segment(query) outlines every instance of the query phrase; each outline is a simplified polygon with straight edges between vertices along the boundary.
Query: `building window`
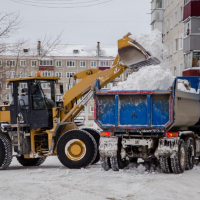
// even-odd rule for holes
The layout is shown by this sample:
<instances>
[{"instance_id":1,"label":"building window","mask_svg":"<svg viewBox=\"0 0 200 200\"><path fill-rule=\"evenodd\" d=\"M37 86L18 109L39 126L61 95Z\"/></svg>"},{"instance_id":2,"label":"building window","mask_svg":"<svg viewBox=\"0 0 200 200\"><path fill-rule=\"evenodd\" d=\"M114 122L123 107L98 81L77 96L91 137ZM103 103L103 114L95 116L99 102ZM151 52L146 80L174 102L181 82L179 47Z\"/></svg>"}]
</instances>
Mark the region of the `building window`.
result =
<instances>
[{"instance_id":1,"label":"building window","mask_svg":"<svg viewBox=\"0 0 200 200\"><path fill-rule=\"evenodd\" d=\"M175 54L178 50L178 39L175 39L174 42L174 52Z\"/></svg>"},{"instance_id":2,"label":"building window","mask_svg":"<svg viewBox=\"0 0 200 200\"><path fill-rule=\"evenodd\" d=\"M35 71L31 71L31 76L34 77L35 77L37 73Z\"/></svg>"},{"instance_id":3,"label":"building window","mask_svg":"<svg viewBox=\"0 0 200 200\"><path fill-rule=\"evenodd\" d=\"M189 22L184 24L184 35L185 37L189 35L190 35L190 20Z\"/></svg>"},{"instance_id":4,"label":"building window","mask_svg":"<svg viewBox=\"0 0 200 200\"><path fill-rule=\"evenodd\" d=\"M61 101L62 99L62 95L56 95L56 101Z\"/></svg>"},{"instance_id":5,"label":"building window","mask_svg":"<svg viewBox=\"0 0 200 200\"><path fill-rule=\"evenodd\" d=\"M6 100L9 101L11 100L11 95L10 94L6 94Z\"/></svg>"},{"instance_id":6,"label":"building window","mask_svg":"<svg viewBox=\"0 0 200 200\"><path fill-rule=\"evenodd\" d=\"M2 99L2 95L0 95L0 102Z\"/></svg>"},{"instance_id":7,"label":"building window","mask_svg":"<svg viewBox=\"0 0 200 200\"><path fill-rule=\"evenodd\" d=\"M15 67L16 65L16 61L14 60L8 60L10 61L6 61L8 67Z\"/></svg>"},{"instance_id":8,"label":"building window","mask_svg":"<svg viewBox=\"0 0 200 200\"><path fill-rule=\"evenodd\" d=\"M170 55L174 54L173 53L173 42L171 42L170 45Z\"/></svg>"},{"instance_id":9,"label":"building window","mask_svg":"<svg viewBox=\"0 0 200 200\"><path fill-rule=\"evenodd\" d=\"M56 61L56 67L61 67L62 65L62 61Z\"/></svg>"},{"instance_id":10,"label":"building window","mask_svg":"<svg viewBox=\"0 0 200 200\"><path fill-rule=\"evenodd\" d=\"M13 71L9 72L11 71L6 71L6 78L14 78L15 76L15 72Z\"/></svg>"},{"instance_id":11,"label":"building window","mask_svg":"<svg viewBox=\"0 0 200 200\"><path fill-rule=\"evenodd\" d=\"M185 5L186 4L190 2L192 0L184 0Z\"/></svg>"},{"instance_id":12,"label":"building window","mask_svg":"<svg viewBox=\"0 0 200 200\"><path fill-rule=\"evenodd\" d=\"M175 12L175 18L174 23L175 27L178 23L178 11Z\"/></svg>"},{"instance_id":13,"label":"building window","mask_svg":"<svg viewBox=\"0 0 200 200\"><path fill-rule=\"evenodd\" d=\"M40 60L40 66L53 66L53 60Z\"/></svg>"},{"instance_id":14,"label":"building window","mask_svg":"<svg viewBox=\"0 0 200 200\"><path fill-rule=\"evenodd\" d=\"M52 77L53 75L53 71L42 71L41 74L42 76L47 77Z\"/></svg>"},{"instance_id":15,"label":"building window","mask_svg":"<svg viewBox=\"0 0 200 200\"><path fill-rule=\"evenodd\" d=\"M200 52L193 52L192 65L192 67L200 67Z\"/></svg>"},{"instance_id":16,"label":"building window","mask_svg":"<svg viewBox=\"0 0 200 200\"><path fill-rule=\"evenodd\" d=\"M182 62L179 66L179 76L182 76L183 68L183 64Z\"/></svg>"},{"instance_id":17,"label":"building window","mask_svg":"<svg viewBox=\"0 0 200 200\"><path fill-rule=\"evenodd\" d=\"M26 61L24 60L20 60L20 65L21 67L25 67L26 65Z\"/></svg>"},{"instance_id":18,"label":"building window","mask_svg":"<svg viewBox=\"0 0 200 200\"><path fill-rule=\"evenodd\" d=\"M22 71L20 74L20 78L24 78L28 76L27 75L26 72Z\"/></svg>"},{"instance_id":19,"label":"building window","mask_svg":"<svg viewBox=\"0 0 200 200\"><path fill-rule=\"evenodd\" d=\"M66 72L66 77L69 78L73 76L74 74L75 76L75 72Z\"/></svg>"},{"instance_id":20,"label":"building window","mask_svg":"<svg viewBox=\"0 0 200 200\"><path fill-rule=\"evenodd\" d=\"M156 0L156 8L162 8L162 0Z\"/></svg>"},{"instance_id":21,"label":"building window","mask_svg":"<svg viewBox=\"0 0 200 200\"><path fill-rule=\"evenodd\" d=\"M80 61L80 67L86 67L86 61Z\"/></svg>"},{"instance_id":22,"label":"building window","mask_svg":"<svg viewBox=\"0 0 200 200\"><path fill-rule=\"evenodd\" d=\"M33 60L32 59L31 64L32 67L36 67L37 65L37 60Z\"/></svg>"},{"instance_id":23,"label":"building window","mask_svg":"<svg viewBox=\"0 0 200 200\"><path fill-rule=\"evenodd\" d=\"M182 50L183 48L183 35L182 33L179 37L179 50Z\"/></svg>"},{"instance_id":24,"label":"building window","mask_svg":"<svg viewBox=\"0 0 200 200\"><path fill-rule=\"evenodd\" d=\"M96 61L92 61L91 60L90 65L92 68L96 68L97 66L97 62Z\"/></svg>"},{"instance_id":25,"label":"building window","mask_svg":"<svg viewBox=\"0 0 200 200\"><path fill-rule=\"evenodd\" d=\"M26 88L27 88L27 83L20 83L20 87L21 89Z\"/></svg>"},{"instance_id":26,"label":"building window","mask_svg":"<svg viewBox=\"0 0 200 200\"><path fill-rule=\"evenodd\" d=\"M61 79L62 75L62 72L56 72L55 75L56 77L60 77Z\"/></svg>"},{"instance_id":27,"label":"building window","mask_svg":"<svg viewBox=\"0 0 200 200\"><path fill-rule=\"evenodd\" d=\"M110 66L110 62L108 61L100 61L100 66L103 67L109 67Z\"/></svg>"},{"instance_id":28,"label":"building window","mask_svg":"<svg viewBox=\"0 0 200 200\"><path fill-rule=\"evenodd\" d=\"M2 60L0 60L0 66L2 66Z\"/></svg>"},{"instance_id":29,"label":"building window","mask_svg":"<svg viewBox=\"0 0 200 200\"><path fill-rule=\"evenodd\" d=\"M183 19L183 6L181 6L180 9L180 21L184 20Z\"/></svg>"},{"instance_id":30,"label":"building window","mask_svg":"<svg viewBox=\"0 0 200 200\"><path fill-rule=\"evenodd\" d=\"M75 67L75 61L67 61L67 67Z\"/></svg>"},{"instance_id":31,"label":"building window","mask_svg":"<svg viewBox=\"0 0 200 200\"><path fill-rule=\"evenodd\" d=\"M72 88L73 86L73 84L69 83L71 84L67 83L66 86L66 90L68 90Z\"/></svg>"},{"instance_id":32,"label":"building window","mask_svg":"<svg viewBox=\"0 0 200 200\"><path fill-rule=\"evenodd\" d=\"M90 106L90 112L94 112L94 106Z\"/></svg>"},{"instance_id":33,"label":"building window","mask_svg":"<svg viewBox=\"0 0 200 200\"><path fill-rule=\"evenodd\" d=\"M172 30L173 26L173 16L171 15L170 27Z\"/></svg>"},{"instance_id":34,"label":"building window","mask_svg":"<svg viewBox=\"0 0 200 200\"><path fill-rule=\"evenodd\" d=\"M167 19L166 28L167 33L169 30L169 19Z\"/></svg>"},{"instance_id":35,"label":"building window","mask_svg":"<svg viewBox=\"0 0 200 200\"><path fill-rule=\"evenodd\" d=\"M174 70L174 76L177 76L177 69L175 65Z\"/></svg>"},{"instance_id":36,"label":"building window","mask_svg":"<svg viewBox=\"0 0 200 200\"><path fill-rule=\"evenodd\" d=\"M11 87L11 85L8 81L6 84L6 89L10 89Z\"/></svg>"}]
</instances>

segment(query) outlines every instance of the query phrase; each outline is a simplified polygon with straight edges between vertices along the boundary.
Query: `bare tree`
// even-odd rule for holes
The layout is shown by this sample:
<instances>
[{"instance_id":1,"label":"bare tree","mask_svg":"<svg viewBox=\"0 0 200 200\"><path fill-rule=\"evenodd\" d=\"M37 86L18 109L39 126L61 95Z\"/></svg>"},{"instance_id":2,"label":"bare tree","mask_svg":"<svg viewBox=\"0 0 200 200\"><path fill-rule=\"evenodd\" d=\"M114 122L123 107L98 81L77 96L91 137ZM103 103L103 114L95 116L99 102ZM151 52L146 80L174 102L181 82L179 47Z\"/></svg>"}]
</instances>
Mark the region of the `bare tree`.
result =
<instances>
[{"instance_id":1,"label":"bare tree","mask_svg":"<svg viewBox=\"0 0 200 200\"><path fill-rule=\"evenodd\" d=\"M38 42L38 45L30 46L29 41L25 40L20 40L13 44L6 43L6 40L12 36L12 35L16 35L20 27L21 20L19 18L19 14L15 13L0 13L0 94L5 98L6 95L9 94L9 89L6 90L7 86L6 79L11 78L15 78L19 77L23 74L30 75L30 63L22 68L20 65L20 60L27 60L27 57L37 61L39 63L44 57L49 56L51 52L58 50L58 45L61 40L60 40L62 32L55 37L51 36L46 36Z\"/></svg>"}]
</instances>

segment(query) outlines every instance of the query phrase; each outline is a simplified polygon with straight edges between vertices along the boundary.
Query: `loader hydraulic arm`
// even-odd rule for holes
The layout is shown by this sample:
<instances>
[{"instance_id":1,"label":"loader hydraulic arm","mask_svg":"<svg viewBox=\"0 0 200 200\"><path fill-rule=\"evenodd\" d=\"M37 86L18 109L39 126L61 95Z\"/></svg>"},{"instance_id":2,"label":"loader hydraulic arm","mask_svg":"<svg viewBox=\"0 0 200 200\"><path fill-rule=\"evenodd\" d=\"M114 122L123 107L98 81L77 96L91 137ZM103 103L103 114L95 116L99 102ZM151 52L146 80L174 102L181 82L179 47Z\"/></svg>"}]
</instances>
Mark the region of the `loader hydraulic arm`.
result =
<instances>
[{"instance_id":1,"label":"loader hydraulic arm","mask_svg":"<svg viewBox=\"0 0 200 200\"><path fill-rule=\"evenodd\" d=\"M117 56L113 64L113 67L109 69L103 71L97 70L86 70L73 76L74 79L83 79L70 89L70 90L66 91L63 97L63 106L66 111L67 115L65 114L61 115L62 122L68 121L68 120L73 118L85 107L83 106L78 106L77 103L78 100L92 90L94 84L97 79L100 79L100 84L101 88L103 87L122 74L127 68L127 66L119 63L119 57Z\"/></svg>"}]
</instances>

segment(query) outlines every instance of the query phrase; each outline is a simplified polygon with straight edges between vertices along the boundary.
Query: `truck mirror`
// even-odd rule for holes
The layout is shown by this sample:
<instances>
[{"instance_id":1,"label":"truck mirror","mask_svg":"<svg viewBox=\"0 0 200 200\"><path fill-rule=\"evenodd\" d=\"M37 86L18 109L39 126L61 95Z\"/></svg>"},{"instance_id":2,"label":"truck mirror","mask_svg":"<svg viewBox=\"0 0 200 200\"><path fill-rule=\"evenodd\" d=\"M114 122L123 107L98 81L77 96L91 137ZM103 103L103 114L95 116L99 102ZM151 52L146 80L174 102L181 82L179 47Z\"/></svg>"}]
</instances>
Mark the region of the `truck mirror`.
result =
<instances>
[{"instance_id":1,"label":"truck mirror","mask_svg":"<svg viewBox=\"0 0 200 200\"><path fill-rule=\"evenodd\" d=\"M60 94L63 94L63 84L61 82L60 87Z\"/></svg>"}]
</instances>

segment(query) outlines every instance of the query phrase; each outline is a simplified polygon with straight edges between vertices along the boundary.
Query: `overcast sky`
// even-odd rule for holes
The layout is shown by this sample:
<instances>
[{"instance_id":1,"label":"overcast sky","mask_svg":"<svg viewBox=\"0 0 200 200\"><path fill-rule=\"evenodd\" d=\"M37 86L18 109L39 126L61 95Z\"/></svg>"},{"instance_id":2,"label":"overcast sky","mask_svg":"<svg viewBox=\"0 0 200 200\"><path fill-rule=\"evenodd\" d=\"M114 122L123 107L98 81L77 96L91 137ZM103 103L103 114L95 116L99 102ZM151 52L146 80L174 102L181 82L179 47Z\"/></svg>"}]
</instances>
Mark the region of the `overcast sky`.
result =
<instances>
[{"instance_id":1,"label":"overcast sky","mask_svg":"<svg viewBox=\"0 0 200 200\"><path fill-rule=\"evenodd\" d=\"M29 39L31 43L35 43L38 40L46 35L56 36L63 30L61 44L96 44L97 40L104 44L117 44L117 40L127 33L130 32L136 35L148 33L150 32L150 0L0 0L0 12L19 12L22 20L22 24L23 28L19 29L19 33L16 37L12 38L12 42L19 38ZM61 7L59 8L46 8L48 7ZM29 4L31 5L24 5Z\"/></svg>"}]
</instances>

